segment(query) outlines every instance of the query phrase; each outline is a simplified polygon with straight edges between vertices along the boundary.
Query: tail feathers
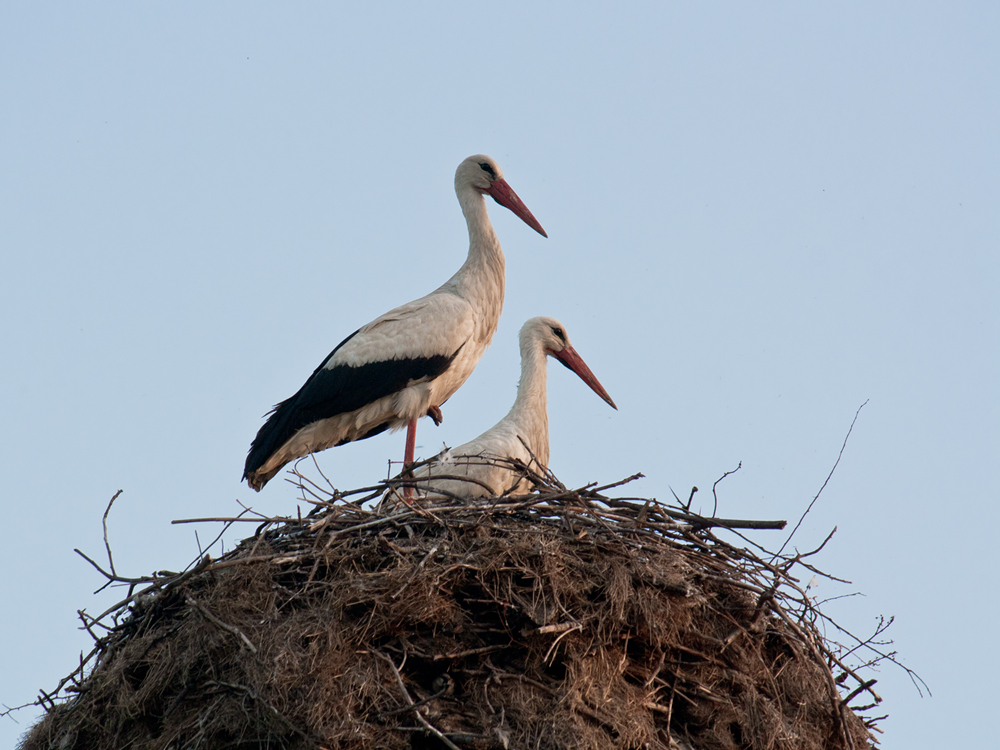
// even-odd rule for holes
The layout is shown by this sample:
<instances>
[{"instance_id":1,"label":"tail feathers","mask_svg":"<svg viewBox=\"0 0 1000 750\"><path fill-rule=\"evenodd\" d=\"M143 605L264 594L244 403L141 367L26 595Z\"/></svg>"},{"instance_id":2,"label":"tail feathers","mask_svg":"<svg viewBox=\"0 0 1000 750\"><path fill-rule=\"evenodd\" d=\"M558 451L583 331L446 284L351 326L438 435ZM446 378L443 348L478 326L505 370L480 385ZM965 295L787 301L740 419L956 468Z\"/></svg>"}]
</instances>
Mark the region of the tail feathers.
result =
<instances>
[{"instance_id":1,"label":"tail feathers","mask_svg":"<svg viewBox=\"0 0 1000 750\"><path fill-rule=\"evenodd\" d=\"M267 482L276 475L284 465L283 464L268 472L262 472L254 471L247 473L245 472L243 477L247 482L251 489L258 492L262 489Z\"/></svg>"},{"instance_id":2,"label":"tail feathers","mask_svg":"<svg viewBox=\"0 0 1000 750\"><path fill-rule=\"evenodd\" d=\"M273 454L280 449L297 430L291 430L289 422L292 413L291 402L295 400L294 396L275 407L252 441L245 463L243 477L254 490L258 491L280 470L281 466L262 474L258 470L266 464Z\"/></svg>"}]
</instances>

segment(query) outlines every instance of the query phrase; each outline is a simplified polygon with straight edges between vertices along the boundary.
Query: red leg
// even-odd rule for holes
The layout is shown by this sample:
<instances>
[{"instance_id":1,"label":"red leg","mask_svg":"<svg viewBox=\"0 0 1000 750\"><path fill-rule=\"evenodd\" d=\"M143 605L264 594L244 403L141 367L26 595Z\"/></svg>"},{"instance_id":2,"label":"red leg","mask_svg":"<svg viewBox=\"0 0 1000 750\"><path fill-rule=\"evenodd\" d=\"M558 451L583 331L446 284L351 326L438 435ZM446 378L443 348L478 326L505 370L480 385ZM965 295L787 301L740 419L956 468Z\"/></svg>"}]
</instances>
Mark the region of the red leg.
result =
<instances>
[{"instance_id":1,"label":"red leg","mask_svg":"<svg viewBox=\"0 0 1000 750\"><path fill-rule=\"evenodd\" d=\"M414 419L408 423L405 447L403 468L404 472L408 471L414 462L416 425L417 421ZM404 499L412 498L413 488L408 486L404 488Z\"/></svg>"},{"instance_id":2,"label":"red leg","mask_svg":"<svg viewBox=\"0 0 1000 750\"><path fill-rule=\"evenodd\" d=\"M415 447L415 439L417 420L413 419L408 423L405 448L404 461L404 468L408 468L414 461Z\"/></svg>"}]
</instances>

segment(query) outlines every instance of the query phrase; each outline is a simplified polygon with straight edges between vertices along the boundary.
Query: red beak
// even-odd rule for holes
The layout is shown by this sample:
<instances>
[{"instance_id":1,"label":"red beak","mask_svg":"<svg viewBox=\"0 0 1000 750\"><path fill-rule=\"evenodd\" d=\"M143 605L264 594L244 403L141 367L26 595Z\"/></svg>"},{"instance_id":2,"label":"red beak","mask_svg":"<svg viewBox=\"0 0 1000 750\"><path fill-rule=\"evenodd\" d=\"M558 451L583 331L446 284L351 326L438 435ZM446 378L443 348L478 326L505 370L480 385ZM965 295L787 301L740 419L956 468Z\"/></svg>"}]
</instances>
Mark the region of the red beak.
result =
<instances>
[{"instance_id":1,"label":"red beak","mask_svg":"<svg viewBox=\"0 0 1000 750\"><path fill-rule=\"evenodd\" d=\"M509 209L532 228L546 238L547 234L540 224L530 211L504 179L500 178L492 182L488 192L497 203Z\"/></svg>"},{"instance_id":2,"label":"red beak","mask_svg":"<svg viewBox=\"0 0 1000 750\"><path fill-rule=\"evenodd\" d=\"M559 361L574 372L598 395L613 408L617 410L617 406L589 368L572 346L568 346L560 352L548 351Z\"/></svg>"}]
</instances>

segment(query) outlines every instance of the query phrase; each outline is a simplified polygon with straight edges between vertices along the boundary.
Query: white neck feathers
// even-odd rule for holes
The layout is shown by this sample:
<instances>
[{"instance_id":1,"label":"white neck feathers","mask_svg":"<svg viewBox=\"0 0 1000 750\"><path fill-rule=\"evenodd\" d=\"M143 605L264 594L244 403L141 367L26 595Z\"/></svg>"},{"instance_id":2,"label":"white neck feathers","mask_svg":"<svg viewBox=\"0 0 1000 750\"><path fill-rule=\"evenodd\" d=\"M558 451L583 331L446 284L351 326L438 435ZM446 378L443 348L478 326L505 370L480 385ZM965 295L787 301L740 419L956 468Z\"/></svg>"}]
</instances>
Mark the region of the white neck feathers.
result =
<instances>
[{"instance_id":1,"label":"white neck feathers","mask_svg":"<svg viewBox=\"0 0 1000 750\"><path fill-rule=\"evenodd\" d=\"M470 241L467 259L461 267L441 288L466 299L478 312L477 337L482 343L489 344L497 327L504 300L505 272L505 261L499 241L491 224L483 196L470 185L458 191L458 198L467 222Z\"/></svg>"},{"instance_id":2,"label":"white neck feathers","mask_svg":"<svg viewBox=\"0 0 1000 750\"><path fill-rule=\"evenodd\" d=\"M515 401L507 418L517 424L519 432L525 437L535 456L542 465L547 466L549 459L549 443L547 405L547 355L541 342L531 337L526 336L521 339L521 376Z\"/></svg>"}]
</instances>

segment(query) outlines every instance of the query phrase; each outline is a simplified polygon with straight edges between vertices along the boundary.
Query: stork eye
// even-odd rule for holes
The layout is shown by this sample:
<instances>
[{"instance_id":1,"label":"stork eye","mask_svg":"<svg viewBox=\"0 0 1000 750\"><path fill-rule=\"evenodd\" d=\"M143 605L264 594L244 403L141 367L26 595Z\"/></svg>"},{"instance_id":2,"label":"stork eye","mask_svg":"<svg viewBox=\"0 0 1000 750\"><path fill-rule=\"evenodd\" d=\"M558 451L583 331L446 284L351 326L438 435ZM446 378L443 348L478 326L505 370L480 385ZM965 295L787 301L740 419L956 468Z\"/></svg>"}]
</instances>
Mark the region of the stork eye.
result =
<instances>
[{"instance_id":1,"label":"stork eye","mask_svg":"<svg viewBox=\"0 0 1000 750\"><path fill-rule=\"evenodd\" d=\"M553 334L558 338L565 344L566 342L565 334L562 328L556 327L551 327Z\"/></svg>"},{"instance_id":2,"label":"stork eye","mask_svg":"<svg viewBox=\"0 0 1000 750\"><path fill-rule=\"evenodd\" d=\"M481 169L489 174L491 178L496 178L496 174L495 171L491 165L487 163L480 163Z\"/></svg>"}]
</instances>

